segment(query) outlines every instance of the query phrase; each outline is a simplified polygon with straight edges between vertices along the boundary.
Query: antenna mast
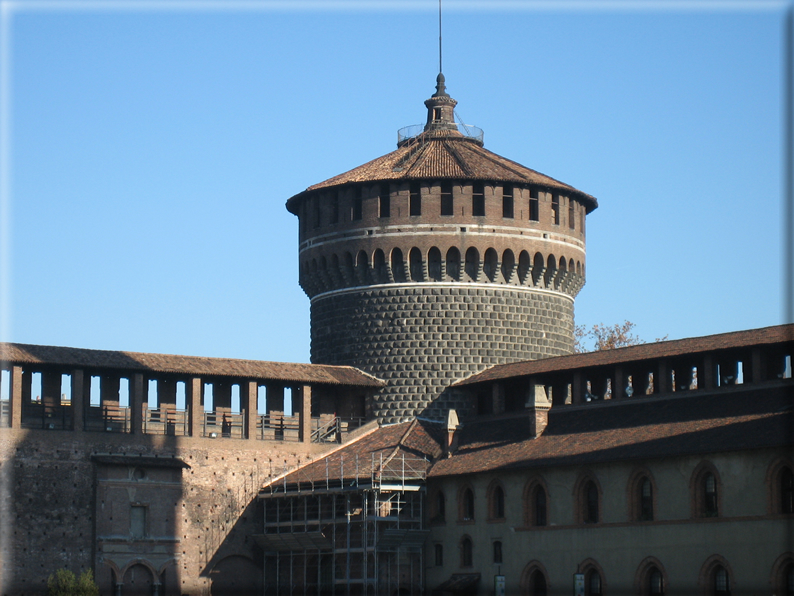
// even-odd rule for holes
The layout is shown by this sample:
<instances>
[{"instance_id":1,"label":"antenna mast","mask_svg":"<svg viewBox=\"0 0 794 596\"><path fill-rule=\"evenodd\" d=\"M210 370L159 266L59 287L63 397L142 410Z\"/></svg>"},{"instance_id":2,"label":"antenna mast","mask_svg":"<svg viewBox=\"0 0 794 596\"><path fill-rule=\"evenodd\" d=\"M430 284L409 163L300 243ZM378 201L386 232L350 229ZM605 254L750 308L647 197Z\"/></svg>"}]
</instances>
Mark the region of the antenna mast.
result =
<instances>
[{"instance_id":1,"label":"antenna mast","mask_svg":"<svg viewBox=\"0 0 794 596\"><path fill-rule=\"evenodd\" d=\"M441 8L441 0L439 0L439 73L443 72L442 65L442 22L441 15L442 17Z\"/></svg>"}]
</instances>

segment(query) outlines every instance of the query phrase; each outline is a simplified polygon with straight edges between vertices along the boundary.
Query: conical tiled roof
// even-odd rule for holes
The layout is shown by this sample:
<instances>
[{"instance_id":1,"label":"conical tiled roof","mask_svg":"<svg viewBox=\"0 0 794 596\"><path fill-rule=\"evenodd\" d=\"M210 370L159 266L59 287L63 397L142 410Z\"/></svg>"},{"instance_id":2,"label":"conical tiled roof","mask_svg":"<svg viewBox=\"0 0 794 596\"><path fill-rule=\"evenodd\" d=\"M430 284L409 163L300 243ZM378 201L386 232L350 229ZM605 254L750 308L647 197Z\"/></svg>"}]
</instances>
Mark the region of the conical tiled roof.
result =
<instances>
[{"instance_id":1,"label":"conical tiled roof","mask_svg":"<svg viewBox=\"0 0 794 596\"><path fill-rule=\"evenodd\" d=\"M399 143L398 149L353 169L312 186L291 198L286 205L294 213L295 200L307 193L319 190L359 183L373 183L389 181L412 181L445 179L464 180L476 180L522 184L530 184L568 194L575 197L585 205L588 213L597 207L597 200L592 196L564 183L494 153L484 148L480 139L462 134L452 120L451 106L457 103L446 95L440 96L439 92L426 102L429 111L428 123L422 133ZM438 120L434 120L433 110L439 105L449 110L443 113L435 112ZM441 83L443 92L443 77Z\"/></svg>"}]
</instances>

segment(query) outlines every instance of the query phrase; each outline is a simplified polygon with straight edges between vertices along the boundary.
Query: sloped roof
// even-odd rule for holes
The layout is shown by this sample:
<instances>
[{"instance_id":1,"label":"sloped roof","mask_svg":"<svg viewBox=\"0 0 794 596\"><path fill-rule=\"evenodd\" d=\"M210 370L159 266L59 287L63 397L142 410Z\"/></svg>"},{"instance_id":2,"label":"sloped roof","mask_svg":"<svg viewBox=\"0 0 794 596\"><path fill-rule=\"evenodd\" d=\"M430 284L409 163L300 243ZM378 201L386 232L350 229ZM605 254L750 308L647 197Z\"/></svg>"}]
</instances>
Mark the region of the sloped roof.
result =
<instances>
[{"instance_id":1,"label":"sloped roof","mask_svg":"<svg viewBox=\"0 0 794 596\"><path fill-rule=\"evenodd\" d=\"M779 343L794 342L794 324L790 324L714 335L644 344L614 349L560 356L531 361L524 361L495 366L452 384L458 386L501 380L514 377L527 376L573 369L611 365L628 362L682 356L716 350L742 348Z\"/></svg>"},{"instance_id":2,"label":"sloped roof","mask_svg":"<svg viewBox=\"0 0 794 596\"><path fill-rule=\"evenodd\" d=\"M442 429L440 424L417 419L411 421L379 427L323 457L298 468L264 486L264 491L270 488L325 485L326 481L338 485L340 481L348 484L360 481L369 481L372 476L389 467L389 461L399 465L403 457L413 466L420 462L422 476L426 473L432 462L441 455L441 435Z\"/></svg>"},{"instance_id":3,"label":"sloped roof","mask_svg":"<svg viewBox=\"0 0 794 596\"><path fill-rule=\"evenodd\" d=\"M432 131L418 135L413 143L403 144L396 150L353 169L312 186L288 200L287 209L296 214L296 201L306 193L323 189L357 183L371 183L385 181L407 181L447 179L500 181L519 184L531 184L567 193L581 201L586 207L588 213L597 207L597 199L571 186L487 150L477 142L458 133L447 131Z\"/></svg>"},{"instance_id":4,"label":"sloped roof","mask_svg":"<svg viewBox=\"0 0 794 596\"><path fill-rule=\"evenodd\" d=\"M174 373L208 377L226 376L299 383L378 387L384 386L384 382L353 367L311 364L289 363L234 359L157 354L10 343L0 343L0 362L15 364L35 364L65 366L95 369L109 369L145 372Z\"/></svg>"},{"instance_id":5,"label":"sloped roof","mask_svg":"<svg viewBox=\"0 0 794 596\"><path fill-rule=\"evenodd\" d=\"M794 420L791 382L781 382L774 387L722 391L703 395L689 394L673 398L642 398L614 403L607 402L579 407L560 406L550 409L548 425L540 437L531 439L528 414L468 423L461 428L458 448L450 459L440 459L427 474L432 477L555 466L578 465L785 446L793 445Z\"/></svg>"}]
</instances>

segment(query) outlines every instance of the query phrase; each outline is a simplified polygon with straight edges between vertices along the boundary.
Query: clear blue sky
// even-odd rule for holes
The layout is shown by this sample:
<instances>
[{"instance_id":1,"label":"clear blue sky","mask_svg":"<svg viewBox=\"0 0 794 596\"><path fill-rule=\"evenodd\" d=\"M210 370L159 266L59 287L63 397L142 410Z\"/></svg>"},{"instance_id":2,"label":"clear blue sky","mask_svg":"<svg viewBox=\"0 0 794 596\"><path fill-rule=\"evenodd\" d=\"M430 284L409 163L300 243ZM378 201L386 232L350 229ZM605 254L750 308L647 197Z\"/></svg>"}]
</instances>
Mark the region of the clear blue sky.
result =
<instances>
[{"instance_id":1,"label":"clear blue sky","mask_svg":"<svg viewBox=\"0 0 794 596\"><path fill-rule=\"evenodd\" d=\"M213 3L169 2L4 3L5 114L3 340L94 348L292 361L309 360L309 302L297 284L297 220L283 208L286 200L308 186L394 150L398 128L423 121L438 69L437 2ZM596 196L601 206L587 218L587 283L575 302L578 324L634 322L641 338L681 338L783 323L783 2L466 3L447 0L444 5L444 74L462 120L484 129L486 148Z\"/></svg>"}]
</instances>

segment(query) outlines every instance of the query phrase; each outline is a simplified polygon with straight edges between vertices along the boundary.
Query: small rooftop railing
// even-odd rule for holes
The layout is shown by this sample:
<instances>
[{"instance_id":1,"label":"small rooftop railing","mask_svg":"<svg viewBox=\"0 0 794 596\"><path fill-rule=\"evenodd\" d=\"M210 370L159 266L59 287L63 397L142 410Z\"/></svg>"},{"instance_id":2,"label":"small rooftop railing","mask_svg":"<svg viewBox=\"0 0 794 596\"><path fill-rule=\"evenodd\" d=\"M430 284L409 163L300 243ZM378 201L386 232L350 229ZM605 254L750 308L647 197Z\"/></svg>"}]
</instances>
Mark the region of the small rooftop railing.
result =
<instances>
[{"instance_id":1,"label":"small rooftop railing","mask_svg":"<svg viewBox=\"0 0 794 596\"><path fill-rule=\"evenodd\" d=\"M130 408L115 405L90 406L86 411L85 417L84 428L89 431L114 432L126 433L130 432Z\"/></svg>"},{"instance_id":2,"label":"small rooftop railing","mask_svg":"<svg viewBox=\"0 0 794 596\"><path fill-rule=\"evenodd\" d=\"M425 124L417 124L404 127L398 130L398 145L421 135L425 130ZM467 138L473 139L481 144L483 143L484 135L483 130L478 127L461 123L455 123L458 132Z\"/></svg>"}]
</instances>

